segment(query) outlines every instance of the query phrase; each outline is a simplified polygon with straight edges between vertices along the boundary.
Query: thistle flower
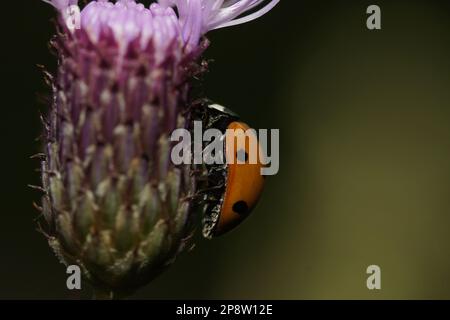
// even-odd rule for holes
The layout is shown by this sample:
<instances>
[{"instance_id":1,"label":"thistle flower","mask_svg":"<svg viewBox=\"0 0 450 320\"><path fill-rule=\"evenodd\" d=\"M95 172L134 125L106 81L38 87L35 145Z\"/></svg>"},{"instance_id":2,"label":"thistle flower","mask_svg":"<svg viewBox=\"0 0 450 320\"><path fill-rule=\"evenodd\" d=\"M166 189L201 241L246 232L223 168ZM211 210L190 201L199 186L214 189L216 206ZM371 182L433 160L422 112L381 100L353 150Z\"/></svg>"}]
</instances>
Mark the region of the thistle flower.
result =
<instances>
[{"instance_id":1,"label":"thistle flower","mask_svg":"<svg viewBox=\"0 0 450 320\"><path fill-rule=\"evenodd\" d=\"M133 0L119 0L114 3L107 0L90 1L82 10L76 0L46 0L58 10L58 32L52 42L58 57L58 71L50 80L53 90L52 106L45 122L45 158L42 162L42 179L44 194L42 201L43 215L47 223L45 230L49 244L63 263L80 265L86 279L99 291L121 293L131 292L145 284L175 261L176 256L187 247L193 231L195 218L193 197L197 191L197 179L192 166L175 166L170 162L171 143L169 139L172 131L177 128L190 128L192 99L190 92L192 78L203 70L201 55L207 44L204 35L210 30L235 25L256 19L274 7L280 1L246 0L161 0L147 8Z\"/></svg>"}]
</instances>

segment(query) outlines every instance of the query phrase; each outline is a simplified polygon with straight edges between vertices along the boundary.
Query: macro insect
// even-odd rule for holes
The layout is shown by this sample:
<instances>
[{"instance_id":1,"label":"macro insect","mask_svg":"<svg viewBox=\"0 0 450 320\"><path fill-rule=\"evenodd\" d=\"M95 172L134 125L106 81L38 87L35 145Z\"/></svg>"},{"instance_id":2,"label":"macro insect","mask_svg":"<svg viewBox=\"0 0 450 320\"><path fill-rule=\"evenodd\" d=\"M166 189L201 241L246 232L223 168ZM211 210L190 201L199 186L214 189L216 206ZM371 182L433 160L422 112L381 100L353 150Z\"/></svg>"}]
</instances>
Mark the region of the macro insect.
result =
<instances>
[{"instance_id":1,"label":"macro insect","mask_svg":"<svg viewBox=\"0 0 450 320\"><path fill-rule=\"evenodd\" d=\"M261 147L256 134L248 125L240 121L238 115L225 107L215 104L208 104L203 115L203 122L207 128L216 128L222 132L223 148L223 154L227 160L222 164L205 165L207 178L205 190L203 194L204 209L203 214L203 235L207 238L219 236L233 229L248 217L257 204L264 187L264 177L261 173L262 161Z\"/></svg>"}]
</instances>

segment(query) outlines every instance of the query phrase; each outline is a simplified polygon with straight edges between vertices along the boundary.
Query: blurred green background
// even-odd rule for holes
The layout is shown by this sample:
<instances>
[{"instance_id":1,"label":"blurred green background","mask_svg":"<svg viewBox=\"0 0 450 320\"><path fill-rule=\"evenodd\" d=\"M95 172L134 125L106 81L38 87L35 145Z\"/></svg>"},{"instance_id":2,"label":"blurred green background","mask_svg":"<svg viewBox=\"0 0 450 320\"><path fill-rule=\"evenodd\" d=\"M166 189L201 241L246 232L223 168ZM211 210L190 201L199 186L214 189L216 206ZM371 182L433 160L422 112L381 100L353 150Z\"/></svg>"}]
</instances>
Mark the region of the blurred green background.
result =
<instances>
[{"instance_id":1,"label":"blurred green background","mask_svg":"<svg viewBox=\"0 0 450 320\"><path fill-rule=\"evenodd\" d=\"M199 241L194 251L183 255L172 268L136 294L135 298L318 299L386 299L450 298L450 3L442 1L352 1L284 0L272 13L254 23L210 33L212 44L207 53L207 58L214 58L205 85L208 96L236 111L255 128L281 128L281 161L279 174L268 179L264 196L253 216L235 231L219 239ZM50 20L54 15L52 8L38 0L7 1L3 4L1 65L2 99L0 132L2 139L1 157L0 298L63 298L90 298L90 291L86 284L82 292L67 292L65 268L57 262L42 236L35 229L33 203L39 196L26 185L38 183L37 162L29 158L39 147L36 141L40 131L39 110L45 112L45 106L39 102L38 96L48 93L36 64L45 64L53 71L56 62L46 47L54 29ZM377 3L382 9L382 31L369 31L366 27L366 7ZM380 265L382 272L382 291L369 291L366 287L366 267L372 264Z\"/></svg>"}]
</instances>

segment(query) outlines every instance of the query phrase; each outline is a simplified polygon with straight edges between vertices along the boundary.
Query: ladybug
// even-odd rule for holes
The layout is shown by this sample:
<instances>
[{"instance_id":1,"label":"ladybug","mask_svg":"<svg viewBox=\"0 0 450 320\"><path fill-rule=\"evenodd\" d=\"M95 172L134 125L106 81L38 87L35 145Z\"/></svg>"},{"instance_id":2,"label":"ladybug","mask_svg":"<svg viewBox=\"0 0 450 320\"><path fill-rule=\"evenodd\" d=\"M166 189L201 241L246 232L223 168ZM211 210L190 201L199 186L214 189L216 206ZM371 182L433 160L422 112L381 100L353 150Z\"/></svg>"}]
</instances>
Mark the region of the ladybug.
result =
<instances>
[{"instance_id":1,"label":"ladybug","mask_svg":"<svg viewBox=\"0 0 450 320\"><path fill-rule=\"evenodd\" d=\"M223 154L226 161L222 164L205 165L207 173L206 191L204 195L203 230L203 235L207 238L219 236L233 229L248 217L257 204L264 187L264 176L260 173L263 166L261 162L261 147L256 135L255 131L249 131L251 135L238 137L251 128L246 124L239 121L239 116L225 107L215 104L207 105L207 111L204 116L203 122L207 128L214 128L220 130L222 134L221 139L223 143ZM257 148L251 148L250 140L254 141ZM252 156L251 151L258 153Z\"/></svg>"}]
</instances>

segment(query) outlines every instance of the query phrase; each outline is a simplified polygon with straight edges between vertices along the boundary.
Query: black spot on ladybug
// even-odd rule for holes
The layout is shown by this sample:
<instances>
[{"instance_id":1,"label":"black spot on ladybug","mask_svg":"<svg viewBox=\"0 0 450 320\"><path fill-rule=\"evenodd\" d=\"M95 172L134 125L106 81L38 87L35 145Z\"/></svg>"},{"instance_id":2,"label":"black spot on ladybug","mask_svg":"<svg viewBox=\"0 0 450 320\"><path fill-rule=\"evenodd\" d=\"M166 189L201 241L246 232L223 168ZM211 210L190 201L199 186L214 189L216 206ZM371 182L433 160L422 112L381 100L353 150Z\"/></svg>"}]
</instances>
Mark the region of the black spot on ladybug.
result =
<instances>
[{"instance_id":1,"label":"black spot on ladybug","mask_svg":"<svg viewBox=\"0 0 450 320\"><path fill-rule=\"evenodd\" d=\"M244 201L239 201L235 203L232 208L234 212L238 213L240 215L245 215L248 213L249 209L247 203Z\"/></svg>"},{"instance_id":2,"label":"black spot on ladybug","mask_svg":"<svg viewBox=\"0 0 450 320\"><path fill-rule=\"evenodd\" d=\"M246 163L248 160L248 154L245 150L241 149L236 153L237 160L238 158L239 163Z\"/></svg>"}]
</instances>

